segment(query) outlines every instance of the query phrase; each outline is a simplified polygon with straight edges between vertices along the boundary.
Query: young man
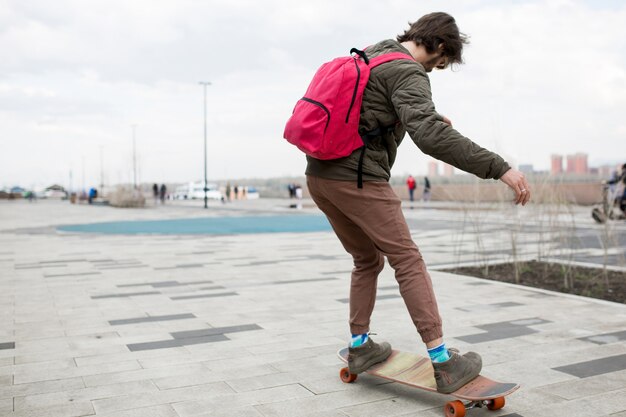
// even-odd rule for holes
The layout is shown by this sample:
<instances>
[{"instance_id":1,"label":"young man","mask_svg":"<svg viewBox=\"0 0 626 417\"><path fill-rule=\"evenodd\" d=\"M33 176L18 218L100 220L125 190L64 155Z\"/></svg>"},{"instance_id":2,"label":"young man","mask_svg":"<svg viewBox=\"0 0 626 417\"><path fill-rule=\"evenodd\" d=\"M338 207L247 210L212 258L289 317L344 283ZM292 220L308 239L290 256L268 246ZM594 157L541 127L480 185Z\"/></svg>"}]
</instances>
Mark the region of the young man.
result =
<instances>
[{"instance_id":1,"label":"young man","mask_svg":"<svg viewBox=\"0 0 626 417\"><path fill-rule=\"evenodd\" d=\"M364 183L362 188L357 188L357 172L359 164L360 150L347 157L333 160L320 160L307 156L307 182L311 196L325 214L346 251L353 256L354 266L351 279L350 298L350 328L352 335L349 357L349 372L357 374L388 357L391 351L389 343L376 343L368 336L371 315L374 307L378 275L383 269L385 256L394 269L401 293L413 322L432 359L438 391L446 393L454 391L477 376L482 368L481 356L472 352L462 355L455 349L447 349L443 339L442 324L430 277L418 248L412 240L408 226L402 212L400 199L393 192L388 182L398 146L407 132L422 152L482 178L499 179L515 191L515 203L525 205L530 199L529 187L522 173L513 169L498 155L480 147L453 129L449 120L436 112L431 96L428 73L435 69L443 69L452 64L462 64L462 49L467 37L460 33L453 17L443 13L432 13L421 18L395 40L385 40L367 48L366 53L370 57L390 52L409 53L414 60L395 60L373 68L363 98L359 131L362 135L377 128L393 127L390 132L368 141L362 167Z\"/></svg>"}]
</instances>

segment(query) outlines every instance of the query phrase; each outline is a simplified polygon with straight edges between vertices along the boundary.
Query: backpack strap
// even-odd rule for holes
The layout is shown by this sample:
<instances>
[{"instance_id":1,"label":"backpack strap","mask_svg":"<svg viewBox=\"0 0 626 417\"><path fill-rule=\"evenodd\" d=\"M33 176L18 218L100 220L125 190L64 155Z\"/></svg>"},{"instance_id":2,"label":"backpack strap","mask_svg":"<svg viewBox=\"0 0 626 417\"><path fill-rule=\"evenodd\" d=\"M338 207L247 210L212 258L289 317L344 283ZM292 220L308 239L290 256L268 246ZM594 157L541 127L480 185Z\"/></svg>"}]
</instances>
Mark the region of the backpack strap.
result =
<instances>
[{"instance_id":1,"label":"backpack strap","mask_svg":"<svg viewBox=\"0 0 626 417\"><path fill-rule=\"evenodd\" d=\"M415 62L414 58L410 55L402 52L393 52L389 53L384 53L373 58L369 58L369 64L370 68L373 68L384 63L390 62L390 61L402 59L414 61Z\"/></svg>"},{"instance_id":2,"label":"backpack strap","mask_svg":"<svg viewBox=\"0 0 626 417\"><path fill-rule=\"evenodd\" d=\"M399 52L384 53L373 58L368 58L365 51L361 51L353 47L349 53L355 53L361 57L370 68L370 69L382 64L395 60L403 59L408 60L415 61L411 55L405 53ZM378 128L370 132L369 132L362 136L365 145L361 149L357 172L357 188L363 188L363 162L367 141L372 138L383 134L382 129ZM396 126L392 126L385 129L388 132Z\"/></svg>"}]
</instances>

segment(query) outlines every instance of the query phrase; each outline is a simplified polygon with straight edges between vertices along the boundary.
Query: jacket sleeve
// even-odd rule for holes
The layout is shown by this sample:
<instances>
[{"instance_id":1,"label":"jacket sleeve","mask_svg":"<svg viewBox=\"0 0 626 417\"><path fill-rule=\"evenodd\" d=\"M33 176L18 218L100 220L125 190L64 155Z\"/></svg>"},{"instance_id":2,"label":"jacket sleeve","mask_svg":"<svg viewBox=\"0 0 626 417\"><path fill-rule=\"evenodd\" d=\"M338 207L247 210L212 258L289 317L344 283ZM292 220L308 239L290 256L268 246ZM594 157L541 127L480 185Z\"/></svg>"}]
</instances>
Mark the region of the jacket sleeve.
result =
<instances>
[{"instance_id":1,"label":"jacket sleeve","mask_svg":"<svg viewBox=\"0 0 626 417\"><path fill-rule=\"evenodd\" d=\"M422 152L472 174L484 179L490 178L499 179L510 167L508 163L497 154L481 147L462 135L452 127L443 121L443 117L436 112L432 98L429 79L421 65L406 61L397 63L395 77L391 77L388 86L390 90L391 102L401 122L404 126L412 139Z\"/></svg>"}]
</instances>

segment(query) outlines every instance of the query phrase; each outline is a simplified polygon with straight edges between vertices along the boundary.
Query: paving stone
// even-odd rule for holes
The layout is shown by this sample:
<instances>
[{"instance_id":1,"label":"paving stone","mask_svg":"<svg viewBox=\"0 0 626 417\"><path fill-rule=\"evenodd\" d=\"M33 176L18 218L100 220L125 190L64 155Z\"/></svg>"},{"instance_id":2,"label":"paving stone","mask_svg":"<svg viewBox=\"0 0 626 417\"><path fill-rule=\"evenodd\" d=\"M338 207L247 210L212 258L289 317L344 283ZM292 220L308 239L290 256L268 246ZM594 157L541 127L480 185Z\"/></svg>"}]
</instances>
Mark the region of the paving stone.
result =
<instances>
[{"instance_id":1,"label":"paving stone","mask_svg":"<svg viewBox=\"0 0 626 417\"><path fill-rule=\"evenodd\" d=\"M149 379L154 380L165 377L172 377L197 372L208 371L202 365L196 364L186 364L150 369L144 369L121 372L101 373L102 374L83 376L85 386L90 387L94 386Z\"/></svg>"},{"instance_id":2,"label":"paving stone","mask_svg":"<svg viewBox=\"0 0 626 417\"><path fill-rule=\"evenodd\" d=\"M8 414L7 417L37 417L41 416L52 417L73 417L90 416L96 414L90 402L77 402L68 405L56 406L47 406L43 408L35 408L19 410Z\"/></svg>"},{"instance_id":3,"label":"paving stone","mask_svg":"<svg viewBox=\"0 0 626 417\"><path fill-rule=\"evenodd\" d=\"M247 406L292 400L297 402L314 395L309 391L297 384L283 386L234 394L220 395L213 398L199 401L191 401L176 403L172 405L176 411L181 417L194 416L205 414L209 414L215 411L224 411L231 408L239 408ZM291 408L292 413L300 407ZM259 410L259 407L255 407L264 415L263 410Z\"/></svg>"},{"instance_id":4,"label":"paving stone","mask_svg":"<svg viewBox=\"0 0 626 417\"><path fill-rule=\"evenodd\" d=\"M592 376L600 375L612 372L620 371L626 369L626 354L587 361L559 367L552 369L582 378L586 378Z\"/></svg>"},{"instance_id":5,"label":"paving stone","mask_svg":"<svg viewBox=\"0 0 626 417\"><path fill-rule=\"evenodd\" d=\"M159 392L158 388L150 381L135 381L131 382L87 388L83 388L57 392L14 397L14 401L15 411L34 408L44 408L50 406L56 406L67 405L76 402L98 401L105 398L122 398L132 395L137 395L142 393Z\"/></svg>"},{"instance_id":6,"label":"paving stone","mask_svg":"<svg viewBox=\"0 0 626 417\"><path fill-rule=\"evenodd\" d=\"M56 380L4 386L0 386L0 398L9 398L21 396L33 395L65 391L81 389L85 387L82 378L78 377L63 379Z\"/></svg>"},{"instance_id":7,"label":"paving stone","mask_svg":"<svg viewBox=\"0 0 626 417\"><path fill-rule=\"evenodd\" d=\"M45 369L37 370L35 369L22 372L16 372L14 375L14 384L21 384L66 378L78 376L88 376L140 369L141 367L137 361L133 360L120 362L80 367L68 367L57 369Z\"/></svg>"},{"instance_id":8,"label":"paving stone","mask_svg":"<svg viewBox=\"0 0 626 417\"><path fill-rule=\"evenodd\" d=\"M98 414L99 417L167 417L180 417L175 411L171 405L161 405L157 406L153 406L133 409L131 410L120 411L109 414Z\"/></svg>"},{"instance_id":9,"label":"paving stone","mask_svg":"<svg viewBox=\"0 0 626 417\"><path fill-rule=\"evenodd\" d=\"M222 382L207 384L168 390L157 390L153 392L124 395L117 396L110 398L93 400L93 405L97 414L103 414L139 408L191 400L197 401L208 400L221 395L233 393L233 391L228 385Z\"/></svg>"}]
</instances>

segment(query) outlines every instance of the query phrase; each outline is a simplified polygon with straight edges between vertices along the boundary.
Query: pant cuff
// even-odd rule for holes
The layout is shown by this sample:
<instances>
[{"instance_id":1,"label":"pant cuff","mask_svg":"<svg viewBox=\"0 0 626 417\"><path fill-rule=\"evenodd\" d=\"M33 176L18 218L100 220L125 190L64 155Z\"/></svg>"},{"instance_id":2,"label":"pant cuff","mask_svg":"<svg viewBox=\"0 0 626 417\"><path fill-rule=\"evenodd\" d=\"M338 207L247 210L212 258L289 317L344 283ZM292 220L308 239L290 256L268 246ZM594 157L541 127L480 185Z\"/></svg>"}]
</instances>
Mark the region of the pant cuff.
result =
<instances>
[{"instance_id":1,"label":"pant cuff","mask_svg":"<svg viewBox=\"0 0 626 417\"><path fill-rule=\"evenodd\" d=\"M443 326L439 325L438 326L426 329L419 330L419 333L424 343L428 343L439 338L443 338L443 332L442 327Z\"/></svg>"},{"instance_id":2,"label":"pant cuff","mask_svg":"<svg viewBox=\"0 0 626 417\"><path fill-rule=\"evenodd\" d=\"M369 333L369 326L365 326L361 325L362 326L350 324L350 330L352 334L362 334Z\"/></svg>"}]
</instances>

